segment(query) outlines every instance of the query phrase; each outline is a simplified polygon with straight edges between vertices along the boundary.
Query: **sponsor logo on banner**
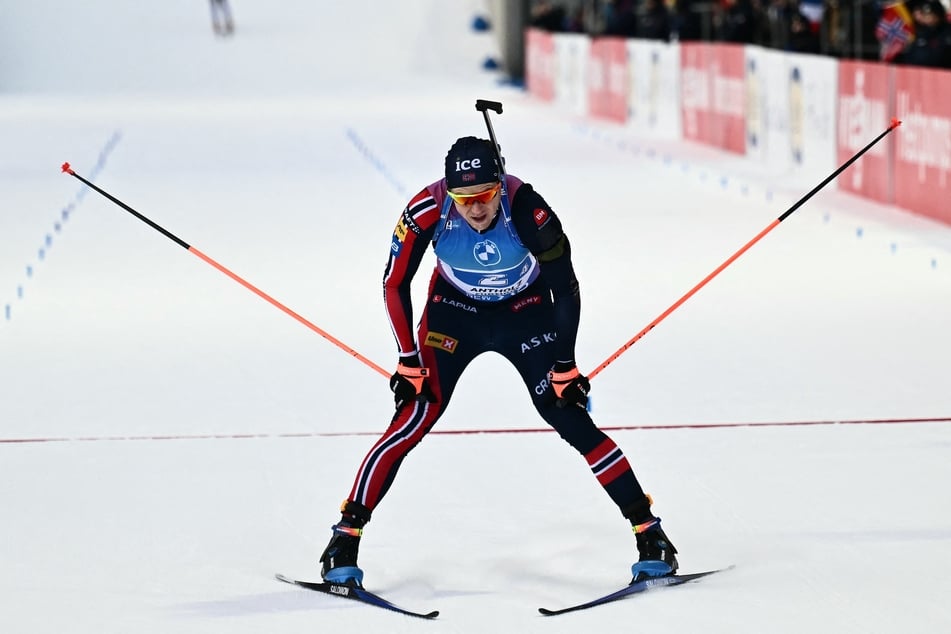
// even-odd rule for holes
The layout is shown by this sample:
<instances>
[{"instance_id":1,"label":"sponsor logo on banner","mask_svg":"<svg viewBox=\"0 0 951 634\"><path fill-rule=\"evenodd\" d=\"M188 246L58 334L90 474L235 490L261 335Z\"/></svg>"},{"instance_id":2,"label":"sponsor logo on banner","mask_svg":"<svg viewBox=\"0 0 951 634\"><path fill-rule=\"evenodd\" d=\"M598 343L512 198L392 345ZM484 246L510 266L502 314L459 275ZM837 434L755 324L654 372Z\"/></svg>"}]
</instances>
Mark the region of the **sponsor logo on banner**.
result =
<instances>
[{"instance_id":1,"label":"sponsor logo on banner","mask_svg":"<svg viewBox=\"0 0 951 634\"><path fill-rule=\"evenodd\" d=\"M547 101L553 101L555 97L556 56L554 38L552 34L536 29L528 29L526 36L526 81L529 93L537 98Z\"/></svg>"},{"instance_id":2,"label":"sponsor logo on banner","mask_svg":"<svg viewBox=\"0 0 951 634\"><path fill-rule=\"evenodd\" d=\"M650 40L626 39L627 57L627 126L636 129L637 133L680 140L683 116L681 105L682 83L682 52L679 44Z\"/></svg>"},{"instance_id":3,"label":"sponsor logo on banner","mask_svg":"<svg viewBox=\"0 0 951 634\"><path fill-rule=\"evenodd\" d=\"M756 59L750 58L746 64L746 129L748 149L753 150L759 147L763 137L763 110L760 101L760 78L758 74Z\"/></svg>"},{"instance_id":4,"label":"sponsor logo on banner","mask_svg":"<svg viewBox=\"0 0 951 634\"><path fill-rule=\"evenodd\" d=\"M691 42L681 43L682 107L684 138L742 154L746 148L746 96L744 50L740 45L721 44L715 45Z\"/></svg>"},{"instance_id":5,"label":"sponsor logo on banner","mask_svg":"<svg viewBox=\"0 0 951 634\"><path fill-rule=\"evenodd\" d=\"M791 171L789 177L796 188L805 190L826 177L842 163L839 159L837 140L838 105L839 89L839 60L815 55L796 55L789 59L785 71L785 101L787 105L787 138L784 150ZM834 181L833 185L840 188L854 165ZM864 156L859 162L865 162Z\"/></svg>"},{"instance_id":6,"label":"sponsor logo on banner","mask_svg":"<svg viewBox=\"0 0 951 634\"><path fill-rule=\"evenodd\" d=\"M895 138L895 204L915 212L951 224L951 148L951 116L947 105L951 96L951 89L947 88L944 71L903 67L898 72L896 79L896 115L902 122Z\"/></svg>"},{"instance_id":7,"label":"sponsor logo on banner","mask_svg":"<svg viewBox=\"0 0 951 634\"><path fill-rule=\"evenodd\" d=\"M881 132L887 122L888 86L889 67L881 64L841 61L839 73L839 113L837 143L837 154L840 164L844 162L864 147ZM875 145L861 160L855 162L839 181L840 188L886 203L890 202L888 156L889 138Z\"/></svg>"},{"instance_id":8,"label":"sponsor logo on banner","mask_svg":"<svg viewBox=\"0 0 951 634\"><path fill-rule=\"evenodd\" d=\"M802 88L802 70L797 66L793 66L790 72L789 83L789 111L790 121L789 126L791 155L795 164L801 165L803 161L804 133L804 108Z\"/></svg>"},{"instance_id":9,"label":"sponsor logo on banner","mask_svg":"<svg viewBox=\"0 0 951 634\"><path fill-rule=\"evenodd\" d=\"M588 55L588 96L589 112L592 116L624 123L627 117L628 67L628 59L625 39L618 37L599 37L592 41Z\"/></svg>"},{"instance_id":10,"label":"sponsor logo on banner","mask_svg":"<svg viewBox=\"0 0 951 634\"><path fill-rule=\"evenodd\" d=\"M648 105L648 122L651 127L656 127L658 120L658 112L659 114L658 102L660 98L660 76L662 72L660 53L656 50L652 50L650 58L650 67L647 99Z\"/></svg>"},{"instance_id":11,"label":"sponsor logo on banner","mask_svg":"<svg viewBox=\"0 0 951 634\"><path fill-rule=\"evenodd\" d=\"M440 333L429 331L426 336L424 344L453 354L458 344L458 340Z\"/></svg>"},{"instance_id":12,"label":"sponsor logo on banner","mask_svg":"<svg viewBox=\"0 0 951 634\"><path fill-rule=\"evenodd\" d=\"M948 174L951 167L951 119L934 114L922 113L922 100L914 100L909 92L900 91L897 96L899 117L902 121L902 133L899 140L898 160L914 165L914 179L920 186L928 181L929 168L935 170L937 180L936 185L943 189L948 186Z\"/></svg>"}]
</instances>

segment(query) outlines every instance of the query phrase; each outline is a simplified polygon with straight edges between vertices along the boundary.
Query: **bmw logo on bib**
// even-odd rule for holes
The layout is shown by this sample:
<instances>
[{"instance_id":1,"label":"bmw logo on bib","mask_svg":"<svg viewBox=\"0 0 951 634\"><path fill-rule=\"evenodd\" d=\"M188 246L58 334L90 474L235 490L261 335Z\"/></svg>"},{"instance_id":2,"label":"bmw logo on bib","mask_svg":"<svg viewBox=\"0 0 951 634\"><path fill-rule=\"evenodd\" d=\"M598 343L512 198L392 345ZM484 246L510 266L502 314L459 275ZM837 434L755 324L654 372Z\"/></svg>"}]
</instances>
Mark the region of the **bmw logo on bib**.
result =
<instances>
[{"instance_id":1,"label":"bmw logo on bib","mask_svg":"<svg viewBox=\"0 0 951 634\"><path fill-rule=\"evenodd\" d=\"M491 266L501 263L501 254L496 244L490 240L485 240L476 243L473 249L473 253L476 260L483 266Z\"/></svg>"}]
</instances>

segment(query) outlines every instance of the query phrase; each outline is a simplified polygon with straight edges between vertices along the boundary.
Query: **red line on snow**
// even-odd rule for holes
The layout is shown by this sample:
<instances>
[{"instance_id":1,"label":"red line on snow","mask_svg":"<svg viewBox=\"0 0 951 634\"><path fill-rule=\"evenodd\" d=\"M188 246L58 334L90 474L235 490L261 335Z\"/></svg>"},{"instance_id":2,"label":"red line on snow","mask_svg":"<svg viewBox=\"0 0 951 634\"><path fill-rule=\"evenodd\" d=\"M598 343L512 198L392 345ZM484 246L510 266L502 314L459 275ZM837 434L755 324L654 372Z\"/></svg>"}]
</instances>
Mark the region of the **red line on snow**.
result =
<instances>
[{"instance_id":1,"label":"red line on snow","mask_svg":"<svg viewBox=\"0 0 951 634\"><path fill-rule=\"evenodd\" d=\"M198 440L272 439L295 438L379 436L382 431L359 431L357 432L304 432L282 433L253 433L178 435L104 436L10 438L0 438L0 444L28 444L74 442L135 441ZM899 418L810 421L692 423L661 425L642 425L608 426L600 427L605 431L656 430L709 429L767 427L800 427L813 426L951 423L951 417L937 417L933 418ZM553 433L554 429L546 428L439 430L430 431L430 435L524 434L531 433Z\"/></svg>"}]
</instances>

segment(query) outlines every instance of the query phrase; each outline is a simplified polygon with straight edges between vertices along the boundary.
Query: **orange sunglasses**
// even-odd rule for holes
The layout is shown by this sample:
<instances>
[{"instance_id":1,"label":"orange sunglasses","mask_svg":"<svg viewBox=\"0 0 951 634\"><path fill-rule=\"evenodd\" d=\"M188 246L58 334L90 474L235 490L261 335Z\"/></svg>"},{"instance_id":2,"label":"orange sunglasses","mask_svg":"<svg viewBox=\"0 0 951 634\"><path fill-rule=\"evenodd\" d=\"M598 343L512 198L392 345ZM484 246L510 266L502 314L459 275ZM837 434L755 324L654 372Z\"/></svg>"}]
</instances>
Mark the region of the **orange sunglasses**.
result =
<instances>
[{"instance_id":1,"label":"orange sunglasses","mask_svg":"<svg viewBox=\"0 0 951 634\"><path fill-rule=\"evenodd\" d=\"M501 181L493 187L482 192L471 194L459 194L448 191L448 195L457 203L463 206L470 206L477 202L483 204L487 203L494 199L501 189Z\"/></svg>"}]
</instances>

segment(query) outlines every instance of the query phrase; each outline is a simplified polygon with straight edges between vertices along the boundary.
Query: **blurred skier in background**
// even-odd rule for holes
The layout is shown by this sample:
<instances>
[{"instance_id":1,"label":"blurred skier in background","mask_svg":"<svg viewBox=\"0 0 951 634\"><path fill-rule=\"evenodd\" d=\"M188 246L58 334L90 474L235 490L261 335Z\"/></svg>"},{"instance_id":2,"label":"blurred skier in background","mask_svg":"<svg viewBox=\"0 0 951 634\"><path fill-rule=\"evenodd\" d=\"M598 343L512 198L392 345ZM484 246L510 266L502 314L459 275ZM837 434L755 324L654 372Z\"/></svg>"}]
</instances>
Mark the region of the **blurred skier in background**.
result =
<instances>
[{"instance_id":1,"label":"blurred skier in background","mask_svg":"<svg viewBox=\"0 0 951 634\"><path fill-rule=\"evenodd\" d=\"M234 22L229 0L210 0L213 29L215 34L221 36L227 36L234 34Z\"/></svg>"}]
</instances>

